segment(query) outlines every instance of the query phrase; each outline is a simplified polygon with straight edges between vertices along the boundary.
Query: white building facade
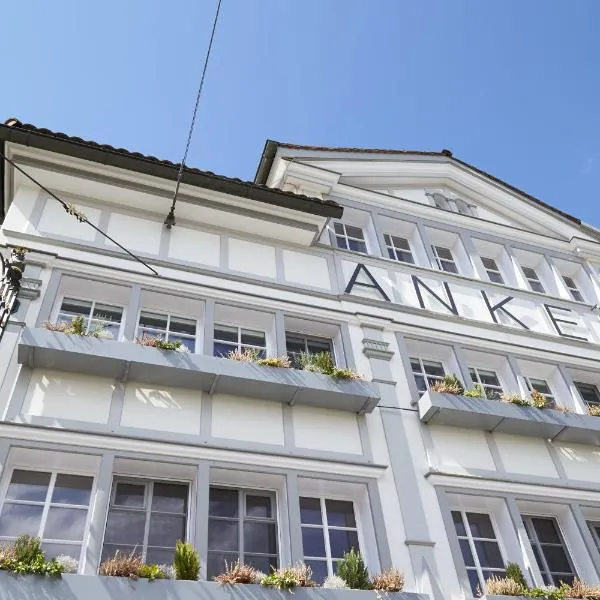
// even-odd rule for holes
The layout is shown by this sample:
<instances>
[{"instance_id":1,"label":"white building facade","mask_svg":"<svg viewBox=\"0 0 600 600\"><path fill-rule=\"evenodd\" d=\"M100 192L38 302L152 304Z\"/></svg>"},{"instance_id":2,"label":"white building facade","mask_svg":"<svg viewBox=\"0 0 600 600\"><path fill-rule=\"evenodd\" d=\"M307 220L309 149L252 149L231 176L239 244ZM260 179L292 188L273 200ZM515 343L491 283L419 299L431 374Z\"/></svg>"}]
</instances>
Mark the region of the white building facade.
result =
<instances>
[{"instance_id":1,"label":"white building facade","mask_svg":"<svg viewBox=\"0 0 600 600\"><path fill-rule=\"evenodd\" d=\"M49 554L69 554L79 560L80 573L93 575L106 555L137 549L148 562L171 563L175 540L185 538L200 550L203 578L209 579L237 557L262 569L306 560L319 580L332 573L346 549L358 546L372 572L395 566L406 574L406 589L440 599L471 597L510 561L519 563L532 586L579 579L598 584L600 573L600 419L587 413L600 405L600 232L444 152L376 151L306 147L267 142L254 184L187 169L171 230L164 226L178 165L43 130L13 120L0 127L1 152L98 228L82 223L8 162L3 166L3 246L28 248L18 307L9 320L0 343L0 541L26 533L40 536ZM322 374L230 361L226 353L250 347L263 356L289 355L294 366L300 352L331 352L337 366L360 372L361 381L341 381ZM100 323L113 339L68 335L44 326L83 315L88 330ZM447 374L456 374L466 389L481 385L487 398L442 394L429 389ZM541 410L498 401L501 394L528 397L536 389L551 407ZM183 344L188 353L162 351L135 343L147 334ZM120 249L104 233L121 244L158 274Z\"/></svg>"}]
</instances>

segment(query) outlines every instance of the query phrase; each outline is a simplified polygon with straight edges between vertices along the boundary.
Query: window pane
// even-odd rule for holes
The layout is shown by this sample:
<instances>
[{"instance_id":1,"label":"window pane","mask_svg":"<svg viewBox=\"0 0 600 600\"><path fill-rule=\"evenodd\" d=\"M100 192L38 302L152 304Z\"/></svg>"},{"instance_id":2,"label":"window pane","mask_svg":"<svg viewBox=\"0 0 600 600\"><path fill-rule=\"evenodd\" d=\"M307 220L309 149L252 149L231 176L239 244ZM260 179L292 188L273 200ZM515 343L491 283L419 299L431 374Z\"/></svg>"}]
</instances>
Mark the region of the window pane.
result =
<instances>
[{"instance_id":1,"label":"window pane","mask_svg":"<svg viewBox=\"0 0 600 600\"><path fill-rule=\"evenodd\" d=\"M208 536L208 546L209 550L238 551L239 547L238 530L238 521L231 521L215 519L209 519Z\"/></svg>"},{"instance_id":2,"label":"window pane","mask_svg":"<svg viewBox=\"0 0 600 600\"><path fill-rule=\"evenodd\" d=\"M122 318L122 308L117 306L95 303L94 310L92 316L96 320L117 322L120 323Z\"/></svg>"},{"instance_id":3,"label":"window pane","mask_svg":"<svg viewBox=\"0 0 600 600\"><path fill-rule=\"evenodd\" d=\"M274 523L245 522L243 526L244 540L244 552L277 554L276 527Z\"/></svg>"},{"instance_id":4,"label":"window pane","mask_svg":"<svg viewBox=\"0 0 600 600\"><path fill-rule=\"evenodd\" d=\"M87 317L90 313L92 303L88 301L77 300L75 299L65 298L62 303L61 308L61 312L66 312L71 313L75 315L82 315Z\"/></svg>"},{"instance_id":5,"label":"window pane","mask_svg":"<svg viewBox=\"0 0 600 600\"><path fill-rule=\"evenodd\" d=\"M194 336L196 335L196 321L191 319L186 319L172 316L170 320L170 324L169 328L170 332L182 333Z\"/></svg>"},{"instance_id":6,"label":"window pane","mask_svg":"<svg viewBox=\"0 0 600 600\"><path fill-rule=\"evenodd\" d=\"M222 573L226 570L228 565L232 565L240 556L236 553L208 552L207 563L207 579L210 580L214 577Z\"/></svg>"},{"instance_id":7,"label":"window pane","mask_svg":"<svg viewBox=\"0 0 600 600\"><path fill-rule=\"evenodd\" d=\"M185 537L185 516L158 514L153 513L150 517L150 521L148 541L148 545L161 546L175 546L176 540L183 540Z\"/></svg>"},{"instance_id":8,"label":"window pane","mask_svg":"<svg viewBox=\"0 0 600 600\"><path fill-rule=\"evenodd\" d=\"M482 567L493 568L503 568L504 564L497 542L479 541L474 541L475 549L480 563Z\"/></svg>"},{"instance_id":9,"label":"window pane","mask_svg":"<svg viewBox=\"0 0 600 600\"><path fill-rule=\"evenodd\" d=\"M428 376L441 377L442 379L445 375L443 366L440 362L430 361L423 361L423 364L425 372Z\"/></svg>"},{"instance_id":10,"label":"window pane","mask_svg":"<svg viewBox=\"0 0 600 600\"><path fill-rule=\"evenodd\" d=\"M105 543L110 544L142 545L144 540L145 516L144 512L111 509L108 516L105 535Z\"/></svg>"},{"instance_id":11,"label":"window pane","mask_svg":"<svg viewBox=\"0 0 600 600\"><path fill-rule=\"evenodd\" d=\"M488 271L488 276L490 280L491 281L496 283L503 284L504 280L502 276L499 272L493 271Z\"/></svg>"},{"instance_id":12,"label":"window pane","mask_svg":"<svg viewBox=\"0 0 600 600\"><path fill-rule=\"evenodd\" d=\"M69 556L79 561L81 550L81 545L77 544L69 544L49 543L45 542L41 544L47 559L51 559L63 555Z\"/></svg>"},{"instance_id":13,"label":"window pane","mask_svg":"<svg viewBox=\"0 0 600 600\"><path fill-rule=\"evenodd\" d=\"M464 539L460 539L459 542L461 553L466 567L475 566L475 564L471 549L468 540Z\"/></svg>"},{"instance_id":14,"label":"window pane","mask_svg":"<svg viewBox=\"0 0 600 600\"><path fill-rule=\"evenodd\" d=\"M321 524L322 520L320 500L318 498L314 498L300 497L301 523L304 524Z\"/></svg>"},{"instance_id":15,"label":"window pane","mask_svg":"<svg viewBox=\"0 0 600 600\"><path fill-rule=\"evenodd\" d=\"M561 546L543 546L542 550L547 562L549 568L551 572L557 572L570 573L572 570L565 549Z\"/></svg>"},{"instance_id":16,"label":"window pane","mask_svg":"<svg viewBox=\"0 0 600 600\"><path fill-rule=\"evenodd\" d=\"M16 537L23 535L37 536L39 532L39 528L43 509L43 507L38 505L22 505L5 503L0 514L0 535L5 536Z\"/></svg>"},{"instance_id":17,"label":"window pane","mask_svg":"<svg viewBox=\"0 0 600 600\"><path fill-rule=\"evenodd\" d=\"M354 514L353 503L348 501L332 500L327 499L325 502L327 514L327 521L329 526L355 527L356 525Z\"/></svg>"},{"instance_id":18,"label":"window pane","mask_svg":"<svg viewBox=\"0 0 600 600\"><path fill-rule=\"evenodd\" d=\"M88 506L90 500L93 478L84 476L61 474L57 474L56 481L51 500L53 503L70 504Z\"/></svg>"},{"instance_id":19,"label":"window pane","mask_svg":"<svg viewBox=\"0 0 600 600\"><path fill-rule=\"evenodd\" d=\"M175 548L161 548L153 547L149 546L147 549L145 562L148 564L162 564L171 565L173 562L175 552Z\"/></svg>"},{"instance_id":20,"label":"window pane","mask_svg":"<svg viewBox=\"0 0 600 600\"><path fill-rule=\"evenodd\" d=\"M311 567L312 573L312 578L317 584L321 585L325 579L328 575L327 567L327 563L324 561L319 561L309 560L305 561L307 565Z\"/></svg>"},{"instance_id":21,"label":"window pane","mask_svg":"<svg viewBox=\"0 0 600 600\"><path fill-rule=\"evenodd\" d=\"M418 391L423 393L427 391L427 386L425 378L421 375L416 375L415 373L414 377L416 385Z\"/></svg>"},{"instance_id":22,"label":"window pane","mask_svg":"<svg viewBox=\"0 0 600 600\"><path fill-rule=\"evenodd\" d=\"M276 570L278 566L278 560L276 556L262 556L244 553L244 562L252 566L256 569L263 573L270 573L274 567Z\"/></svg>"},{"instance_id":23,"label":"window pane","mask_svg":"<svg viewBox=\"0 0 600 600\"><path fill-rule=\"evenodd\" d=\"M214 330L214 338L223 341L229 341L237 344L238 340L238 328L229 326L221 325L215 325Z\"/></svg>"},{"instance_id":24,"label":"window pane","mask_svg":"<svg viewBox=\"0 0 600 600\"><path fill-rule=\"evenodd\" d=\"M239 492L237 490L211 487L209 497L209 516L230 517L238 517L238 496Z\"/></svg>"},{"instance_id":25,"label":"window pane","mask_svg":"<svg viewBox=\"0 0 600 600\"><path fill-rule=\"evenodd\" d=\"M186 485L182 485L166 483L154 483L152 503L151 508L152 512L165 512L182 514L186 514L187 504L188 489Z\"/></svg>"},{"instance_id":26,"label":"window pane","mask_svg":"<svg viewBox=\"0 0 600 600\"><path fill-rule=\"evenodd\" d=\"M44 502L45 500L50 480L50 473L21 470L14 469L6 498L9 499Z\"/></svg>"},{"instance_id":27,"label":"window pane","mask_svg":"<svg viewBox=\"0 0 600 600\"><path fill-rule=\"evenodd\" d=\"M272 518L272 498L269 496L263 496L246 494L246 517L263 518Z\"/></svg>"},{"instance_id":28,"label":"window pane","mask_svg":"<svg viewBox=\"0 0 600 600\"><path fill-rule=\"evenodd\" d=\"M168 319L167 315L160 314L147 312L141 312L139 320L139 326L145 328L149 328L163 330L167 330L167 323Z\"/></svg>"},{"instance_id":29,"label":"window pane","mask_svg":"<svg viewBox=\"0 0 600 600\"><path fill-rule=\"evenodd\" d=\"M322 528L306 527L302 527L302 532L303 552L304 556L321 557L326 557L324 536Z\"/></svg>"},{"instance_id":30,"label":"window pane","mask_svg":"<svg viewBox=\"0 0 600 600\"><path fill-rule=\"evenodd\" d=\"M489 538L496 539L489 515L482 513L467 512L466 514L472 536L479 538Z\"/></svg>"},{"instance_id":31,"label":"window pane","mask_svg":"<svg viewBox=\"0 0 600 600\"><path fill-rule=\"evenodd\" d=\"M264 347L266 345L265 336L264 332L242 329L241 334L241 343L247 345L252 345Z\"/></svg>"},{"instance_id":32,"label":"window pane","mask_svg":"<svg viewBox=\"0 0 600 600\"><path fill-rule=\"evenodd\" d=\"M345 234L345 229L344 224L343 224L339 222L335 222L334 225L334 230L336 234L343 235Z\"/></svg>"},{"instance_id":33,"label":"window pane","mask_svg":"<svg viewBox=\"0 0 600 600\"><path fill-rule=\"evenodd\" d=\"M484 592L483 587L480 583L478 575L475 570L467 570L467 574L469 579L469 581L473 595L476 598L480 596Z\"/></svg>"},{"instance_id":34,"label":"window pane","mask_svg":"<svg viewBox=\"0 0 600 600\"><path fill-rule=\"evenodd\" d=\"M83 509L51 507L49 510L43 534L44 538L60 540L66 540L79 541L83 540L85 526L87 515L87 510Z\"/></svg>"},{"instance_id":35,"label":"window pane","mask_svg":"<svg viewBox=\"0 0 600 600\"><path fill-rule=\"evenodd\" d=\"M453 261L453 256L451 251L447 248L439 246L435 246L435 251L437 255L440 259L444 259L449 261Z\"/></svg>"},{"instance_id":36,"label":"window pane","mask_svg":"<svg viewBox=\"0 0 600 600\"><path fill-rule=\"evenodd\" d=\"M538 278L536 273L534 269L529 267L522 267L523 272L526 278L531 279L537 280Z\"/></svg>"},{"instance_id":37,"label":"window pane","mask_svg":"<svg viewBox=\"0 0 600 600\"><path fill-rule=\"evenodd\" d=\"M346 233L348 237L356 238L360 240L364 239L363 232L361 228L355 226L349 225L345 225Z\"/></svg>"},{"instance_id":38,"label":"window pane","mask_svg":"<svg viewBox=\"0 0 600 600\"><path fill-rule=\"evenodd\" d=\"M219 342L215 340L213 350L213 355L217 357L227 357L231 351L237 350L237 345L227 344Z\"/></svg>"},{"instance_id":39,"label":"window pane","mask_svg":"<svg viewBox=\"0 0 600 600\"><path fill-rule=\"evenodd\" d=\"M195 338L191 338L185 337L175 334L169 333L169 341L175 343L179 341L190 353L195 353L195 348L196 342Z\"/></svg>"},{"instance_id":40,"label":"window pane","mask_svg":"<svg viewBox=\"0 0 600 600\"><path fill-rule=\"evenodd\" d=\"M534 527L540 542L561 543L561 541L554 519L550 518L531 518L531 521Z\"/></svg>"},{"instance_id":41,"label":"window pane","mask_svg":"<svg viewBox=\"0 0 600 600\"><path fill-rule=\"evenodd\" d=\"M344 554L353 548L357 551L359 551L358 537L356 531L351 531L331 529L329 531L329 537L331 552L331 556L334 558L342 558Z\"/></svg>"},{"instance_id":42,"label":"window pane","mask_svg":"<svg viewBox=\"0 0 600 600\"><path fill-rule=\"evenodd\" d=\"M595 385L584 383L578 382L574 382L577 389L585 402L589 404L595 404L600 403L600 398L597 387Z\"/></svg>"},{"instance_id":43,"label":"window pane","mask_svg":"<svg viewBox=\"0 0 600 600\"><path fill-rule=\"evenodd\" d=\"M485 268L497 271L498 267L494 259L487 257L481 257L481 260Z\"/></svg>"},{"instance_id":44,"label":"window pane","mask_svg":"<svg viewBox=\"0 0 600 600\"><path fill-rule=\"evenodd\" d=\"M337 236L336 235L336 239L337 247L341 249L348 249L348 244L345 237Z\"/></svg>"},{"instance_id":45,"label":"window pane","mask_svg":"<svg viewBox=\"0 0 600 600\"><path fill-rule=\"evenodd\" d=\"M463 521L462 515L460 511L452 511L452 517L457 535L463 537L461 536L466 536L466 530Z\"/></svg>"},{"instance_id":46,"label":"window pane","mask_svg":"<svg viewBox=\"0 0 600 600\"><path fill-rule=\"evenodd\" d=\"M365 242L352 239L348 239L348 249L353 251L366 253L366 247Z\"/></svg>"},{"instance_id":47,"label":"window pane","mask_svg":"<svg viewBox=\"0 0 600 600\"><path fill-rule=\"evenodd\" d=\"M498 378L495 372L491 371L479 370L479 376L482 384L496 386L500 387L500 383Z\"/></svg>"},{"instance_id":48,"label":"window pane","mask_svg":"<svg viewBox=\"0 0 600 600\"><path fill-rule=\"evenodd\" d=\"M114 500L114 505L118 506L135 507L143 507L146 487L144 484L137 484L121 482L117 482Z\"/></svg>"},{"instance_id":49,"label":"window pane","mask_svg":"<svg viewBox=\"0 0 600 600\"><path fill-rule=\"evenodd\" d=\"M308 352L314 354L322 352L327 352L331 353L332 346L330 341L325 339L321 340L308 338L307 341L307 348Z\"/></svg>"},{"instance_id":50,"label":"window pane","mask_svg":"<svg viewBox=\"0 0 600 600\"><path fill-rule=\"evenodd\" d=\"M117 554L122 557L127 556L142 556L142 546L124 546L112 544L104 544L101 557L101 562L113 558Z\"/></svg>"},{"instance_id":51,"label":"window pane","mask_svg":"<svg viewBox=\"0 0 600 600\"><path fill-rule=\"evenodd\" d=\"M304 337L290 334L286 334L286 348L288 353L300 353L306 351L306 342Z\"/></svg>"}]
</instances>

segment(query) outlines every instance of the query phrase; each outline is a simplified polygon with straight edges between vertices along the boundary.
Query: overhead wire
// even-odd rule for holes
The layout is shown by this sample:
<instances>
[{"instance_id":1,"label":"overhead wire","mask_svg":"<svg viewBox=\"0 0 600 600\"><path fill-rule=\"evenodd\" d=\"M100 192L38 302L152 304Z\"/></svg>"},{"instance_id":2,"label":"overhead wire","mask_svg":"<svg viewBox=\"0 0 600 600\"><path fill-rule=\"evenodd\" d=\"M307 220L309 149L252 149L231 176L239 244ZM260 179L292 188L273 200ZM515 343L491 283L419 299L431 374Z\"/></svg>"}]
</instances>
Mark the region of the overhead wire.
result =
<instances>
[{"instance_id":1,"label":"overhead wire","mask_svg":"<svg viewBox=\"0 0 600 600\"><path fill-rule=\"evenodd\" d=\"M80 222L87 224L126 253L128 255L148 269L156 276L160 276L156 270L117 241L111 236L94 224L80 211L76 209L73 205L66 202L59 197L22 168L0 150L0 157L40 188L46 193L61 204L67 213L73 216Z\"/></svg>"},{"instance_id":2,"label":"overhead wire","mask_svg":"<svg viewBox=\"0 0 600 600\"><path fill-rule=\"evenodd\" d=\"M191 142L204 82L211 53L221 7L222 0L218 0L210 38L204 61L203 67L189 130L185 149L178 173L172 203L168 214L163 224L169 229L176 224L175 219L175 208L178 195L184 172L187 158Z\"/></svg>"}]
</instances>

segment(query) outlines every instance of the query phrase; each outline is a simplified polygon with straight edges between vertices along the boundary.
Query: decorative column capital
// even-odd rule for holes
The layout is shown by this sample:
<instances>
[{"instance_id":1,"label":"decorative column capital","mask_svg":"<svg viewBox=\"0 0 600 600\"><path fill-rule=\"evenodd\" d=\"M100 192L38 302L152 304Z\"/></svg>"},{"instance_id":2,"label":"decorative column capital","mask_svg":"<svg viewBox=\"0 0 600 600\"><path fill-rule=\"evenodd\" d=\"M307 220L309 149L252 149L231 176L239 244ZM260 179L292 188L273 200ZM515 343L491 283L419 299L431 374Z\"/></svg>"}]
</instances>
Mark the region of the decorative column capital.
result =
<instances>
[{"instance_id":1,"label":"decorative column capital","mask_svg":"<svg viewBox=\"0 0 600 600\"><path fill-rule=\"evenodd\" d=\"M390 344L384 341L376 340L367 338L363 338L362 342L363 344L363 353L369 358L374 358L384 360L391 360L395 353L389 349Z\"/></svg>"}]
</instances>

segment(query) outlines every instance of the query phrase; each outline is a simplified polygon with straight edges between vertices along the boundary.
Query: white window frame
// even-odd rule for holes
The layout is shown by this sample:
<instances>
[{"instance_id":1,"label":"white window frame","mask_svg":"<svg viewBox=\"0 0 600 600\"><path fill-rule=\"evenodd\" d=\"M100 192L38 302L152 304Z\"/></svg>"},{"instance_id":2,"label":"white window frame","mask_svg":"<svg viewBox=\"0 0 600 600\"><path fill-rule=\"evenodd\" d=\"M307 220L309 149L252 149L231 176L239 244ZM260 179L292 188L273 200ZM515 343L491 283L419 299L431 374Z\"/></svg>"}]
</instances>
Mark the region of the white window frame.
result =
<instances>
[{"instance_id":1,"label":"white window frame","mask_svg":"<svg viewBox=\"0 0 600 600\"><path fill-rule=\"evenodd\" d=\"M357 225L353 225L349 223L345 223L341 221L335 221L332 230L336 248L353 252L364 254L368 254L369 250L365 233L365 228ZM362 239L348 234L347 227L353 227L360 230L362 235ZM364 250L354 250L350 248L350 240L364 244ZM347 248L341 247L338 243L338 239L343 239L345 241ZM337 225L343 230L339 233L336 229Z\"/></svg>"},{"instance_id":2,"label":"white window frame","mask_svg":"<svg viewBox=\"0 0 600 600\"><path fill-rule=\"evenodd\" d=\"M73 546L80 545L80 553L78 559L78 572L82 572L84 566L90 526L97 486L97 478L93 473L62 468L46 469L42 467L26 466L16 464L7 470L2 487L2 501L0 505L0 513L6 503L13 504L43 506L37 537L41 539L42 543L50 543ZM50 539L42 537L42 533L45 528L50 507L69 508L87 511L83 536L81 541ZM15 470L20 471L27 471L39 473L50 473L50 480L44 501L11 500L7 498L8 490ZM58 475L70 475L92 478L92 486L90 492L90 500L86 509L81 505L75 505L51 502L56 480ZM17 537L0 536L0 541L14 541Z\"/></svg>"},{"instance_id":3,"label":"white window frame","mask_svg":"<svg viewBox=\"0 0 600 600\"><path fill-rule=\"evenodd\" d=\"M505 280L501 270L496 259L488 256L481 256L480 258L485 271L490 282L498 284L503 285L505 284ZM485 261L491 261L495 267L486 266ZM497 275L501 281L495 281L491 274Z\"/></svg>"},{"instance_id":4,"label":"white window frame","mask_svg":"<svg viewBox=\"0 0 600 600\"><path fill-rule=\"evenodd\" d=\"M600 390L596 384L583 381L574 380L573 382L578 393L582 400L585 404L587 406L593 405L600 406ZM597 399L596 401L589 402L583 395L580 390L579 386L588 386L594 389Z\"/></svg>"},{"instance_id":5,"label":"white window frame","mask_svg":"<svg viewBox=\"0 0 600 600\"><path fill-rule=\"evenodd\" d=\"M301 533L302 536L302 528L318 529L322 531L324 538L325 556L315 556L305 555L303 550L303 561L325 561L327 565L327 572L329 576L334 575L333 563L342 560L332 558L329 534L329 530L356 531L359 548L357 550L364 556L364 552L365 544L361 534L362 528L357 505L354 499L336 497L328 495L322 496L300 493L298 498L304 498L319 499L321 510L321 524L303 524L300 519ZM329 526L327 517L326 500L350 502L352 505L355 522L355 527Z\"/></svg>"},{"instance_id":6,"label":"white window frame","mask_svg":"<svg viewBox=\"0 0 600 600\"><path fill-rule=\"evenodd\" d=\"M539 377L532 377L526 376L524 377L527 389L531 393L535 388L531 380L536 380L545 383L547 387L550 391L550 393L544 393L538 390L536 390L546 398L548 407L556 407L556 394L553 389L548 379L543 378Z\"/></svg>"},{"instance_id":7,"label":"white window frame","mask_svg":"<svg viewBox=\"0 0 600 600\"><path fill-rule=\"evenodd\" d=\"M383 236L385 245L388 252L387 258L406 264L416 264L413 249L410 240L406 237L389 233L384 233ZM406 242L407 248L396 246L395 240L402 240ZM410 260L404 260L399 257L399 253L405 253L410 255Z\"/></svg>"},{"instance_id":8,"label":"white window frame","mask_svg":"<svg viewBox=\"0 0 600 600\"><path fill-rule=\"evenodd\" d=\"M547 292L543 282L537 270L533 267L525 265L521 265L521 270L526 281L531 291L537 293L546 294ZM535 277L526 275L526 270L530 270ZM534 284L538 284L540 286L541 290L534 289Z\"/></svg>"},{"instance_id":9,"label":"white window frame","mask_svg":"<svg viewBox=\"0 0 600 600\"><path fill-rule=\"evenodd\" d=\"M449 273L460 274L460 270L457 263L456 258L451 248L434 243L430 245L433 254L437 269L443 272ZM452 258L443 258L439 256L438 248L439 249L447 250ZM448 270L443 267L444 264L452 264L456 270Z\"/></svg>"},{"instance_id":10,"label":"white window frame","mask_svg":"<svg viewBox=\"0 0 600 600\"><path fill-rule=\"evenodd\" d=\"M444 377L448 372L446 366L443 361L439 360L429 359L424 359L418 356L409 356L409 363L411 363L411 375L414 381L415 372L412 366L412 361L419 361L420 372L418 374L424 377L425 382L427 390L430 390L429 376L437 381L442 381ZM424 362L435 363L440 364L444 372L444 376L440 376L428 375L424 367ZM417 389L419 396L427 392L422 392ZM415 385L416 387L416 380Z\"/></svg>"},{"instance_id":11,"label":"white window frame","mask_svg":"<svg viewBox=\"0 0 600 600\"><path fill-rule=\"evenodd\" d=\"M286 329L285 331L286 353L289 356L296 353L287 350L287 343L288 335L292 336L296 336L304 339L305 352L308 352L307 347L307 342L310 342L312 340L322 342L329 342L329 352L333 360L334 364L338 365L335 348L334 339L326 336L321 336L294 331Z\"/></svg>"},{"instance_id":12,"label":"white window frame","mask_svg":"<svg viewBox=\"0 0 600 600\"><path fill-rule=\"evenodd\" d=\"M117 487L117 483L122 483L145 486L144 495L144 510L145 514L144 537L143 545L140 554L145 562L146 557L148 542L151 508L151 502L148 501L153 492L155 483L161 483L179 485L186 485L188 490L187 501L187 510L185 516L185 541L190 540L191 522L193 518L192 503L194 499L192 495L193 482L183 479L175 479L160 477L143 476L139 477L134 475L121 475L114 473L112 479L109 505L106 514L102 537L102 543L100 549L100 554L103 553L109 514L112 507L118 509L128 508L132 511L138 510L140 513L142 509L138 509L114 504L114 498L116 494Z\"/></svg>"},{"instance_id":13,"label":"white window frame","mask_svg":"<svg viewBox=\"0 0 600 600\"><path fill-rule=\"evenodd\" d=\"M578 287L574 277L569 275L561 275L564 284L568 291L570 296L573 301L582 303L586 302L585 296L579 287ZM568 279L571 283L569 285Z\"/></svg>"},{"instance_id":14,"label":"white window frame","mask_svg":"<svg viewBox=\"0 0 600 600\"><path fill-rule=\"evenodd\" d=\"M498 534L499 529L497 525L493 514L485 511L466 508L452 508L451 513L456 512L460 513L462 521L466 534L465 536L459 536L456 530L452 513L450 516L454 530L454 534L457 540L466 539L468 543L475 563L475 567L471 567L464 564L464 558L461 556L468 579L468 570L475 570L477 574L481 588L482 593L485 594L485 580L483 576L483 570L498 572L501 577L505 572L505 568L489 567L482 568L481 563L475 545L475 541L492 541L496 543L504 564L506 565L505 553ZM495 536L493 539L487 538L473 537L470 526L467 518L466 513L485 514L489 519Z\"/></svg>"},{"instance_id":15,"label":"white window frame","mask_svg":"<svg viewBox=\"0 0 600 600\"><path fill-rule=\"evenodd\" d=\"M65 300L72 300L80 302L87 302L91 303L91 307L87 317L84 317L86 321L86 332L90 331L92 321L92 317L96 304L103 304L122 309L121 310L121 319L118 330L117 336L113 338L116 341L120 340L123 334L123 330L126 318L126 307L118 303L113 303L110 301L97 300L92 298L80 296L75 294L62 294L59 299L54 315L54 321L57 323L62 313L62 306ZM110 321L106 321L107 323L116 324L116 322ZM97 321L100 319L93 319Z\"/></svg>"},{"instance_id":16,"label":"white window frame","mask_svg":"<svg viewBox=\"0 0 600 600\"><path fill-rule=\"evenodd\" d=\"M135 338L139 337L140 321L142 313L150 313L167 317L167 323L166 330L161 330L157 329L153 336L169 341L171 331L170 328L171 318L179 318L194 322L196 331L194 335L174 332L174 336L189 339L193 339L194 343L194 353L198 353L199 327L199 322L197 318L182 315L164 311L160 311L150 308L146 308L142 307L138 313Z\"/></svg>"},{"instance_id":17,"label":"white window frame","mask_svg":"<svg viewBox=\"0 0 600 600\"><path fill-rule=\"evenodd\" d=\"M473 381L474 384L479 385L486 391L486 397L490 398L487 395L487 389L496 390L499 396L504 393L504 388L502 380L500 376L496 370L492 368L483 368L472 365L469 365L468 368L471 379L473 379L473 370L475 373L475 378ZM480 371L486 371L490 372L494 374L499 383L499 386L496 386L482 383L481 378Z\"/></svg>"},{"instance_id":18,"label":"white window frame","mask_svg":"<svg viewBox=\"0 0 600 600\"><path fill-rule=\"evenodd\" d=\"M600 552L600 521L591 520L587 519L586 523L590 531L590 533L599 552Z\"/></svg>"},{"instance_id":19,"label":"white window frame","mask_svg":"<svg viewBox=\"0 0 600 600\"><path fill-rule=\"evenodd\" d=\"M220 343L231 346L232 351L236 351L240 352L242 347L255 349L260 351L263 350L266 356L268 353L268 336L266 331L252 328L235 324L231 324L220 322L215 322L213 325L213 355L214 353L214 342L218 341ZM237 329L237 343L234 347L233 342L219 340L215 335L215 330L219 327L226 327L234 329ZM260 333L264 335L265 343L264 347L250 344L242 344L241 340L242 330L253 333Z\"/></svg>"},{"instance_id":20,"label":"white window frame","mask_svg":"<svg viewBox=\"0 0 600 600\"><path fill-rule=\"evenodd\" d=\"M282 525L280 522L280 512L278 502L278 494L276 490L249 487L244 485L238 485L222 484L210 482L209 487L209 495L211 488L227 489L237 492L238 500L238 517L221 517L208 515L207 528L209 519L221 520L229 522L237 521L238 527L238 557L240 562L244 562L244 555L247 554L269 557L273 555L266 553L250 552L246 552L244 548L244 537L243 526L246 521L246 508L245 499L247 495L254 495L272 498L272 512L273 516L271 519L263 518L255 518L258 523L275 523L276 554L278 566L282 566L282 556L280 534ZM213 552L209 549L207 541L206 551L207 561L208 562L209 553ZM215 552L225 554L227 553L234 554L234 552L216 550Z\"/></svg>"}]
</instances>

